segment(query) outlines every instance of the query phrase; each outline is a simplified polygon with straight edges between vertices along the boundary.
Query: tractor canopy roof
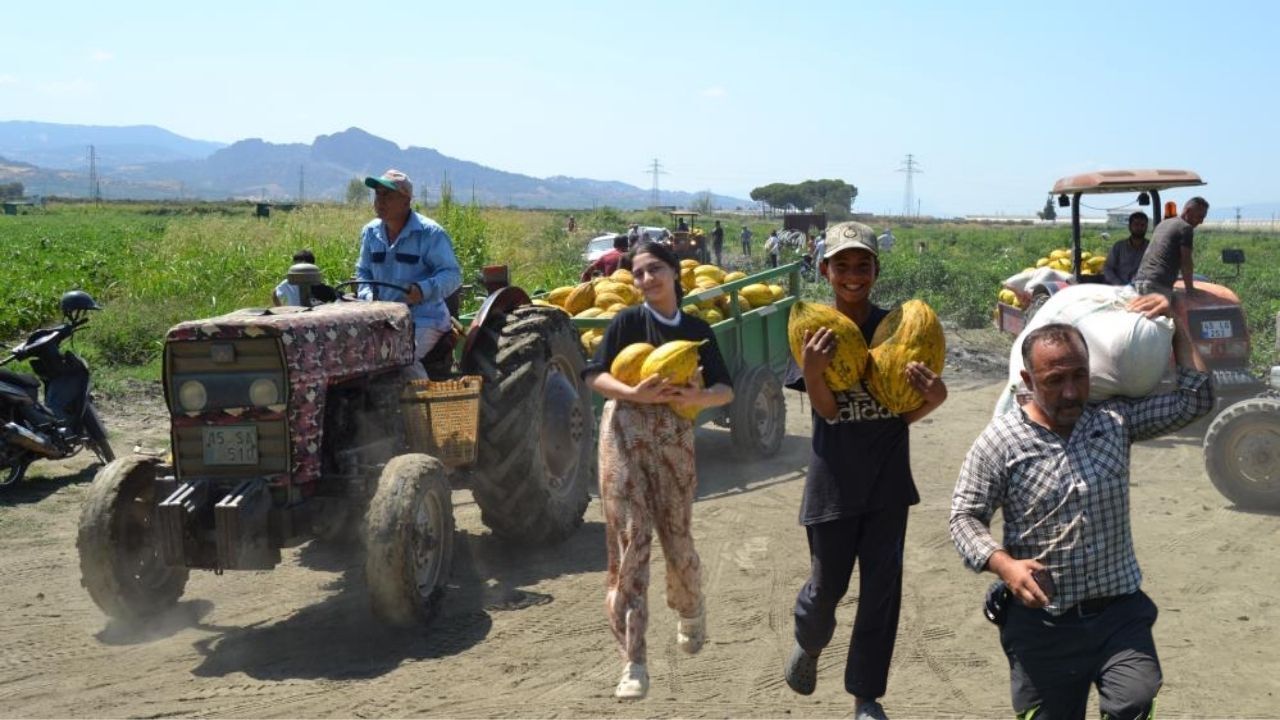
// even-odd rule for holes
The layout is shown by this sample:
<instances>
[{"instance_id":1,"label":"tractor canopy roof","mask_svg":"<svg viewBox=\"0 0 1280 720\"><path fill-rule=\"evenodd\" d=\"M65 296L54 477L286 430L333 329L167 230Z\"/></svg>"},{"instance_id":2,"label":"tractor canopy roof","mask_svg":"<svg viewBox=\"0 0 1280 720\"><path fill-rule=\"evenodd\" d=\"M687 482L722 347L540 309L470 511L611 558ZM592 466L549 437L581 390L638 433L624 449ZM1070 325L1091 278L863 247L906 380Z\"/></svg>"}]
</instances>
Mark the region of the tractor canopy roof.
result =
<instances>
[{"instance_id":1,"label":"tractor canopy roof","mask_svg":"<svg viewBox=\"0 0 1280 720\"><path fill-rule=\"evenodd\" d=\"M1135 169L1133 170L1112 170L1091 172L1062 178L1055 183L1052 191L1054 195L1079 193L1088 194L1127 192L1160 191L1168 188L1198 186L1206 184L1197 173L1183 170L1161 169Z\"/></svg>"}]
</instances>

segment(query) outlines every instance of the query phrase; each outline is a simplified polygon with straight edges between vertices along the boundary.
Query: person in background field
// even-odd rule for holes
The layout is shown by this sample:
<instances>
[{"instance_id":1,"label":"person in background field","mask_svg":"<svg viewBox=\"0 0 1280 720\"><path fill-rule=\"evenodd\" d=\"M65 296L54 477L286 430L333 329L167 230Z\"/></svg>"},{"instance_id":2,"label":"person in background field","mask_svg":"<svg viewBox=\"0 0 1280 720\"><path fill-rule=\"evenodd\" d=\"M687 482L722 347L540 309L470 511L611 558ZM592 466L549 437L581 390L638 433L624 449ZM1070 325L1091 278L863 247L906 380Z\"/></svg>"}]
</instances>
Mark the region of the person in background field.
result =
<instances>
[{"instance_id":1,"label":"person in background field","mask_svg":"<svg viewBox=\"0 0 1280 720\"><path fill-rule=\"evenodd\" d=\"M826 232L822 231L818 235L814 242L813 251L813 257L820 262L826 250Z\"/></svg>"},{"instance_id":2,"label":"person in background field","mask_svg":"<svg viewBox=\"0 0 1280 720\"><path fill-rule=\"evenodd\" d=\"M751 254L751 241L753 234L751 230L745 225L743 225L740 235L740 239L744 256L749 258Z\"/></svg>"},{"instance_id":3,"label":"person in background field","mask_svg":"<svg viewBox=\"0 0 1280 720\"><path fill-rule=\"evenodd\" d=\"M719 220L716 220L711 234L712 242L712 248L715 258L715 264L718 266L722 264L722 256L724 237L724 230Z\"/></svg>"},{"instance_id":4,"label":"person in background field","mask_svg":"<svg viewBox=\"0 0 1280 720\"><path fill-rule=\"evenodd\" d=\"M920 362L910 363L905 371L909 382L925 399L920 408L898 416L880 405L861 383L849 391L833 393L822 376L835 351L835 334L826 327L805 335L800 367L792 362L785 381L786 387L807 393L813 408L812 450L800 510L800 523L805 527L811 559L809 579L797 595L794 612L795 646L783 672L786 682L797 694L810 695L816 688L818 657L830 642L836 627L836 609L845 594L856 562L859 575L857 610L844 671L844 689L854 696L856 720L875 720L887 717L878 700L885 694L901 606L904 546L909 507L920 502L910 467L909 425L925 417L945 401L948 389L941 378ZM873 229L860 223L848 222L833 226L818 268L832 286L836 309L857 324L868 344L889 311L872 303L869 297L880 270Z\"/></svg>"},{"instance_id":5,"label":"person in background field","mask_svg":"<svg viewBox=\"0 0 1280 720\"><path fill-rule=\"evenodd\" d=\"M1129 237L1113 244L1104 263L1103 274L1110 285L1127 285L1132 282L1137 271L1149 242L1146 236L1149 223L1149 219L1145 212L1137 211L1130 214L1128 221Z\"/></svg>"},{"instance_id":6,"label":"person in background field","mask_svg":"<svg viewBox=\"0 0 1280 720\"><path fill-rule=\"evenodd\" d=\"M1187 294L1195 293L1193 253L1194 229L1204 222L1210 205L1204 198L1197 196L1187 201L1180 217L1166 219L1158 224L1133 278L1133 286L1140 296L1156 293L1171 299L1174 282L1180 273Z\"/></svg>"},{"instance_id":7,"label":"person in background field","mask_svg":"<svg viewBox=\"0 0 1280 720\"><path fill-rule=\"evenodd\" d=\"M1023 379L1033 396L1025 405L992 419L967 453L954 490L949 523L951 534L967 568L995 573L1001 579L988 591L988 618L1000 625L999 638L1010 665L1012 706L1019 718L1084 718L1091 684L1097 686L1103 718L1152 719L1162 676L1152 633L1158 609L1142 589L1130 523L1130 445L1183 428L1213 408L1213 395L1207 369L1181 320L1164 298L1156 294L1150 315L1167 314L1174 322L1173 353L1177 367L1176 391L1137 399L1116 397L1091 405L1088 346L1077 327L1050 323L1031 332L1022 341ZM1003 542L997 542L989 530L996 509L1003 515Z\"/></svg>"},{"instance_id":8,"label":"person in background field","mask_svg":"<svg viewBox=\"0 0 1280 720\"><path fill-rule=\"evenodd\" d=\"M567 223L566 226L567 232L572 233L576 231L576 221L574 216L570 215L567 219Z\"/></svg>"},{"instance_id":9,"label":"person in background field","mask_svg":"<svg viewBox=\"0 0 1280 720\"><path fill-rule=\"evenodd\" d=\"M355 280L359 282L374 281L408 287L407 294L383 285L359 285L357 295L364 300L402 301L409 305L415 329L415 358L420 361L445 334L452 331L452 320L445 300L461 287L461 271L453 250L451 239L444 229L434 221L412 210L412 182L405 173L389 168L381 176L365 178L365 185L374 190L374 208L378 218L365 225L361 232L360 249L355 268ZM425 370L418 361L407 371L412 379L427 379Z\"/></svg>"},{"instance_id":10,"label":"person in background field","mask_svg":"<svg viewBox=\"0 0 1280 720\"><path fill-rule=\"evenodd\" d=\"M634 223L629 226L627 234L628 250L636 245L640 239L639 225Z\"/></svg>"},{"instance_id":11,"label":"person in background field","mask_svg":"<svg viewBox=\"0 0 1280 720\"><path fill-rule=\"evenodd\" d=\"M778 235L778 230L772 230L764 245L764 251L771 267L778 268L781 241Z\"/></svg>"},{"instance_id":12,"label":"person in background field","mask_svg":"<svg viewBox=\"0 0 1280 720\"><path fill-rule=\"evenodd\" d=\"M706 639L706 621L699 560L691 533L692 505L696 489L693 422L676 414L669 404L674 401L701 408L725 405L733 400L731 377L709 325L702 319L681 313L680 264L670 247L644 240L629 255L634 284L644 296L644 304L620 311L609 324L597 354L582 372L587 384L607 399L600 419L599 458L600 495L605 517L608 562L606 608L609 623L626 663L614 696L624 699L643 699L648 689L646 630L648 618L647 600L651 535L656 530L666 559L667 605L677 612L677 647L688 654L698 653ZM656 347L672 340L706 341L697 351L701 374L693 386L677 387L655 375L632 387L610 374L610 369L619 352L633 343L646 342Z\"/></svg>"},{"instance_id":13,"label":"person in background field","mask_svg":"<svg viewBox=\"0 0 1280 720\"><path fill-rule=\"evenodd\" d=\"M597 276L609 276L621 266L629 245L628 237L624 235L614 235L612 247L593 262L584 270L580 278L583 282L588 281Z\"/></svg>"},{"instance_id":14,"label":"person in background field","mask_svg":"<svg viewBox=\"0 0 1280 720\"><path fill-rule=\"evenodd\" d=\"M877 239L878 252L887 252L891 251L895 241L895 238L892 233L891 228L886 227L884 231Z\"/></svg>"}]
</instances>

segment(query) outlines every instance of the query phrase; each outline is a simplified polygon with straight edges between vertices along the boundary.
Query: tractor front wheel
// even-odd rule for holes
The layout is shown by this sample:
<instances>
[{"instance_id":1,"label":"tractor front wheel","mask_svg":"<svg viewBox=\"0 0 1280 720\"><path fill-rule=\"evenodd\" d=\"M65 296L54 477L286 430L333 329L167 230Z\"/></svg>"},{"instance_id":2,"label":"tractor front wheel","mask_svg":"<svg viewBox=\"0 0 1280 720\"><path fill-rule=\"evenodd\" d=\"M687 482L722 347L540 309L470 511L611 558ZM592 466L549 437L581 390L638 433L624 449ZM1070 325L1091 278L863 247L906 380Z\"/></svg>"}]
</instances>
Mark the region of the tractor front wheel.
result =
<instances>
[{"instance_id":1,"label":"tractor front wheel","mask_svg":"<svg viewBox=\"0 0 1280 720\"><path fill-rule=\"evenodd\" d=\"M109 616L123 621L135 621L156 615L174 606L184 590L189 574L188 568L168 566L161 557L155 514L155 482L159 459L141 456L127 456L108 463L94 478L80 517L77 541L83 585L97 605Z\"/></svg>"},{"instance_id":2,"label":"tractor front wheel","mask_svg":"<svg viewBox=\"0 0 1280 720\"><path fill-rule=\"evenodd\" d=\"M454 543L454 525L450 490L443 464L424 453L395 456L384 468L366 517L366 580L374 613L389 624L403 626L427 623L439 612L451 566Z\"/></svg>"}]
</instances>

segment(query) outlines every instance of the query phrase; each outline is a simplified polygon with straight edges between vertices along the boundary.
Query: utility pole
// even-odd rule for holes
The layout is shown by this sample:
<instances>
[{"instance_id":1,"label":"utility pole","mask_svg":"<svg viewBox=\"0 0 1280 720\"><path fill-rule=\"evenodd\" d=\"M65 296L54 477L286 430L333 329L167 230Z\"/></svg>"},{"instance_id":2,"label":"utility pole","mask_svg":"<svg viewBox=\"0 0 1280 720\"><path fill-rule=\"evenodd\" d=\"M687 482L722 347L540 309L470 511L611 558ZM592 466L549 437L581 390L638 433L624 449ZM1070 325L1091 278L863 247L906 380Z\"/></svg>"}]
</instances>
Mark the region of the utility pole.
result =
<instances>
[{"instance_id":1,"label":"utility pole","mask_svg":"<svg viewBox=\"0 0 1280 720\"><path fill-rule=\"evenodd\" d=\"M1235 217L1236 229L1239 230L1241 225L1241 209L1238 205L1235 209Z\"/></svg>"},{"instance_id":2,"label":"utility pole","mask_svg":"<svg viewBox=\"0 0 1280 720\"><path fill-rule=\"evenodd\" d=\"M906 174L903 210L903 216L911 216L913 211L918 211L914 197L913 184L913 176L916 174L922 174L923 170L919 166L914 159L913 154L907 154L905 161L898 171Z\"/></svg>"},{"instance_id":3,"label":"utility pole","mask_svg":"<svg viewBox=\"0 0 1280 720\"><path fill-rule=\"evenodd\" d=\"M652 173L651 207L655 208L661 205L660 199L659 180L659 176L668 173L664 171L658 159L654 158L648 172Z\"/></svg>"},{"instance_id":4,"label":"utility pole","mask_svg":"<svg viewBox=\"0 0 1280 720\"><path fill-rule=\"evenodd\" d=\"M101 202L100 186L96 165L96 148L92 143L89 147L90 154L89 155L90 164L89 173L89 198L96 204Z\"/></svg>"},{"instance_id":5,"label":"utility pole","mask_svg":"<svg viewBox=\"0 0 1280 720\"><path fill-rule=\"evenodd\" d=\"M304 197L304 186L305 166L300 163L299 170L298 204L301 205Z\"/></svg>"}]
</instances>

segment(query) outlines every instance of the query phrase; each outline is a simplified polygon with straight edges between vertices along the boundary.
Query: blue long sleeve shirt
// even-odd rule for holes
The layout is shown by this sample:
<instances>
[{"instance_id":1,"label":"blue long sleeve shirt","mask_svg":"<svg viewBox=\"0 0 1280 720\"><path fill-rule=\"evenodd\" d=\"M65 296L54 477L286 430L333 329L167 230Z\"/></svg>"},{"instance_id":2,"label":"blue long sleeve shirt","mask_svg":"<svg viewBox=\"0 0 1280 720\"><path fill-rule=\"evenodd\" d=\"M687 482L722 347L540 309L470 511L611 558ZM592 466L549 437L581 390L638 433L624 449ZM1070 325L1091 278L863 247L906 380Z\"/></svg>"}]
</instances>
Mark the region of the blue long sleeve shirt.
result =
<instances>
[{"instance_id":1,"label":"blue long sleeve shirt","mask_svg":"<svg viewBox=\"0 0 1280 720\"><path fill-rule=\"evenodd\" d=\"M438 223L416 212L410 212L408 221L394 242L388 240L384 222L377 218L364 226L361 233L361 247L355 270L357 281L380 281L407 287L412 283L419 285L424 301L410 307L415 326L444 330L450 327L449 313L444 301L461 287L461 270L453 250L451 238ZM357 295L364 300L404 301L406 295L390 287L361 285Z\"/></svg>"}]
</instances>

